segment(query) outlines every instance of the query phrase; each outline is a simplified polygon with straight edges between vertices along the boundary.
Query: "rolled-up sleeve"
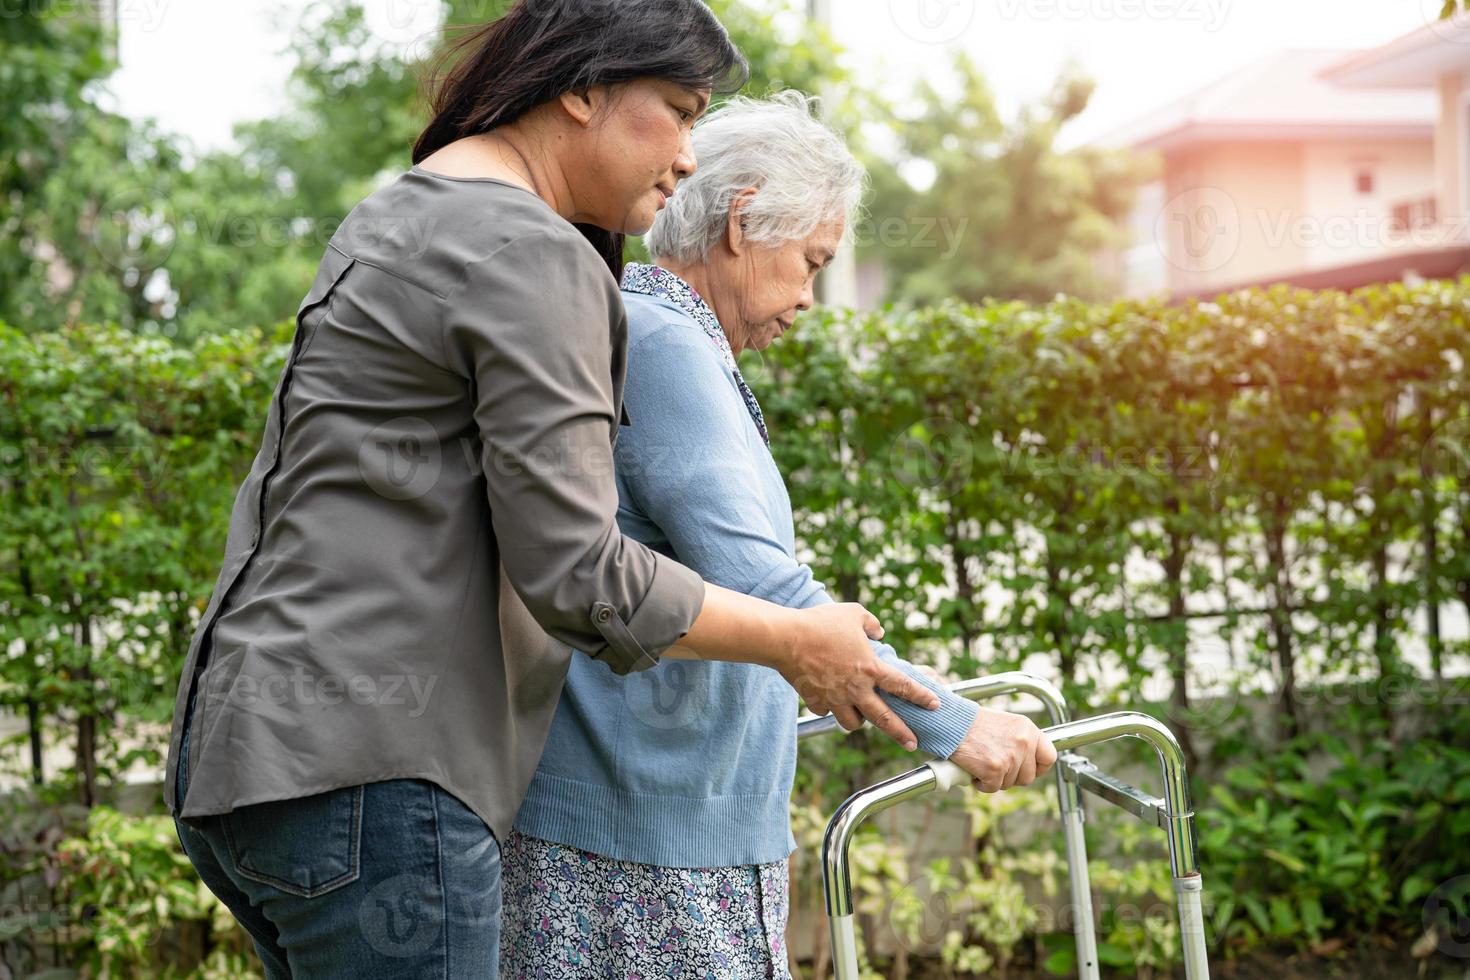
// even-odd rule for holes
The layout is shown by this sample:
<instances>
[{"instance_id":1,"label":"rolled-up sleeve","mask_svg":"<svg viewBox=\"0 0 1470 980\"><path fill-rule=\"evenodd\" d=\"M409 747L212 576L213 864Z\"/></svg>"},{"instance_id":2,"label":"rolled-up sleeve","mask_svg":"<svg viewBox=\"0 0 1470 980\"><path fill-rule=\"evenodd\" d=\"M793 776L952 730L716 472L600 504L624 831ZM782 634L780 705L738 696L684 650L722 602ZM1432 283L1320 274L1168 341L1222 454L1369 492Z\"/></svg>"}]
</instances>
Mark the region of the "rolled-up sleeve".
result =
<instances>
[{"instance_id":1,"label":"rolled-up sleeve","mask_svg":"<svg viewBox=\"0 0 1470 980\"><path fill-rule=\"evenodd\" d=\"M627 325L612 274L571 226L515 240L489 257L466 264L460 284L446 296L443 335L446 361L470 381L491 521L507 578L539 625L551 636L608 664L615 674L644 669L688 631L702 607L705 585L698 574L621 533L615 518L618 500L612 465L612 443L619 415L617 402Z\"/></svg>"}]
</instances>

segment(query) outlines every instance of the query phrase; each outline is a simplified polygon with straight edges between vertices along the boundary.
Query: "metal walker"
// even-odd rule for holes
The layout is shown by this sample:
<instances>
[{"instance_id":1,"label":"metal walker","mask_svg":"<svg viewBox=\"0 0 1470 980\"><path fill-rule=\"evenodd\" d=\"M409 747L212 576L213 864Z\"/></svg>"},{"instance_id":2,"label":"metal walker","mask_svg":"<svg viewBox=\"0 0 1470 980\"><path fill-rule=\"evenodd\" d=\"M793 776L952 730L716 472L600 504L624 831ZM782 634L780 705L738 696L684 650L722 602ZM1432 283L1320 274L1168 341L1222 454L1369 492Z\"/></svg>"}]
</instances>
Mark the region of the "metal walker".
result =
<instances>
[{"instance_id":1,"label":"metal walker","mask_svg":"<svg viewBox=\"0 0 1470 980\"><path fill-rule=\"evenodd\" d=\"M1055 767L1071 894L1079 980L1096 980L1100 978L1083 828L1084 816L1080 791L1086 790L1166 832L1180 918L1182 948L1187 980L1208 980L1208 962L1203 920L1202 891L1193 815L1182 750L1167 726L1141 712L1118 712L1072 722L1062 695L1050 681L1024 672L1009 672L959 682L950 688L953 693L976 700L1014 693L1032 694L1044 704L1053 724L1045 732L1059 751ZM855 980L859 975L850 871L849 848L856 830L866 818L929 792L968 785L970 776L951 763L937 760L854 793L838 808L828 825L823 842L823 882L831 933L834 980ZM1139 737L1155 747L1166 795L1156 798L1104 772L1072 749L1121 737ZM808 715L798 720L798 739L839 729L834 718Z\"/></svg>"}]
</instances>

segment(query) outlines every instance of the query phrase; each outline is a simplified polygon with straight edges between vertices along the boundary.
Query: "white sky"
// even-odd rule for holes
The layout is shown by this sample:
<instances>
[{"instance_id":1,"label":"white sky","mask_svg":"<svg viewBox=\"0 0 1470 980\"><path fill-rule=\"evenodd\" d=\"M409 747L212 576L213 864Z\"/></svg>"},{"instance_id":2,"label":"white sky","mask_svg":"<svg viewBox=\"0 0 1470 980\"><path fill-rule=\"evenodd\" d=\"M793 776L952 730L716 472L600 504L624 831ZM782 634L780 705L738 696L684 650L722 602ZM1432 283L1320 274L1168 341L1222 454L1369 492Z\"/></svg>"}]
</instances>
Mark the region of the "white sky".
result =
<instances>
[{"instance_id":1,"label":"white sky","mask_svg":"<svg viewBox=\"0 0 1470 980\"><path fill-rule=\"evenodd\" d=\"M1257 58L1286 47L1374 47L1421 26L1440 8L1440 0L831 0L834 33L850 50L851 65L874 85L899 86L926 72L940 72L947 62L946 49L961 44L981 65L1006 115L1045 94L1068 58L1074 58L1099 82L1092 106L1061 139L1065 146L1085 141ZM285 80L290 62L280 54L306 0L119 0L121 67L111 87L123 112L154 118L165 128L188 136L202 149L228 146L233 122L275 114L285 105ZM408 45L434 29L439 0L365 0L369 21L381 38Z\"/></svg>"}]
</instances>

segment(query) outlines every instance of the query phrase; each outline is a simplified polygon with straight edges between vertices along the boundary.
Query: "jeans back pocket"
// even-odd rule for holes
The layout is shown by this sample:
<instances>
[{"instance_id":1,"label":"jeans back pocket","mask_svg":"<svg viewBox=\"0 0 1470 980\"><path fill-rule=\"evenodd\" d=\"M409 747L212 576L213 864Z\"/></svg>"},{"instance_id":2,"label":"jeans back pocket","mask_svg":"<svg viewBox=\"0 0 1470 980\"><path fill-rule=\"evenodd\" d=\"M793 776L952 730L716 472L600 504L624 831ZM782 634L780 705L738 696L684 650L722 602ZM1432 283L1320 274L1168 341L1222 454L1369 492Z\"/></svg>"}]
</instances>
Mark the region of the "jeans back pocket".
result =
<instances>
[{"instance_id":1,"label":"jeans back pocket","mask_svg":"<svg viewBox=\"0 0 1470 980\"><path fill-rule=\"evenodd\" d=\"M298 798L240 806L223 816L222 823L231 858L240 875L303 897L315 897L359 878L363 795L362 784Z\"/></svg>"}]
</instances>

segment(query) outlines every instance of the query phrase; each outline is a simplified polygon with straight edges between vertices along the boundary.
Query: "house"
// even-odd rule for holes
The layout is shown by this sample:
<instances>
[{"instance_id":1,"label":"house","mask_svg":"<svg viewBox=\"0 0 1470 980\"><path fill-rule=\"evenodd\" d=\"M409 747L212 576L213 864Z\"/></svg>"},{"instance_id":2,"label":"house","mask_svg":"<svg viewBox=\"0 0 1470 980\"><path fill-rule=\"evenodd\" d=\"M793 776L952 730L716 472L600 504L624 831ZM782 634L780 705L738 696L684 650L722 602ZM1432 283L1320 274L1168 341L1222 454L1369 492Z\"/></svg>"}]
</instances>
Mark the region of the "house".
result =
<instances>
[{"instance_id":1,"label":"house","mask_svg":"<svg viewBox=\"0 0 1470 980\"><path fill-rule=\"evenodd\" d=\"M1421 235L1421 247L1410 264L1421 276L1432 277L1451 275L1467 270L1467 249L1470 245L1467 217L1470 213L1470 14L1461 14L1449 19L1437 21L1380 48L1349 57L1325 71L1325 80L1354 94L1400 93L1429 94L1435 101L1432 177L1428 194L1395 203L1394 223L1430 233Z\"/></svg>"},{"instance_id":2,"label":"house","mask_svg":"<svg viewBox=\"0 0 1470 980\"><path fill-rule=\"evenodd\" d=\"M1351 288L1372 282L1453 275L1470 267L1470 238L1448 218L1460 210L1461 193L1445 198L1439 173L1464 164L1463 134L1453 164L1441 159L1450 152L1441 145L1464 131L1464 106L1452 120L1437 103L1461 98L1460 70L1470 73L1470 45L1445 39L1446 25L1434 25L1384 48L1369 52L1299 48L1273 54L1203 89L1181 97L1097 142L1158 155L1158 179L1141 189L1131 226L1131 247L1101 259L1131 297L1164 293L1175 298L1205 297L1244 286L1287 282L1311 288ZM1444 77L1423 67L1425 47L1442 59Z\"/></svg>"}]
</instances>

